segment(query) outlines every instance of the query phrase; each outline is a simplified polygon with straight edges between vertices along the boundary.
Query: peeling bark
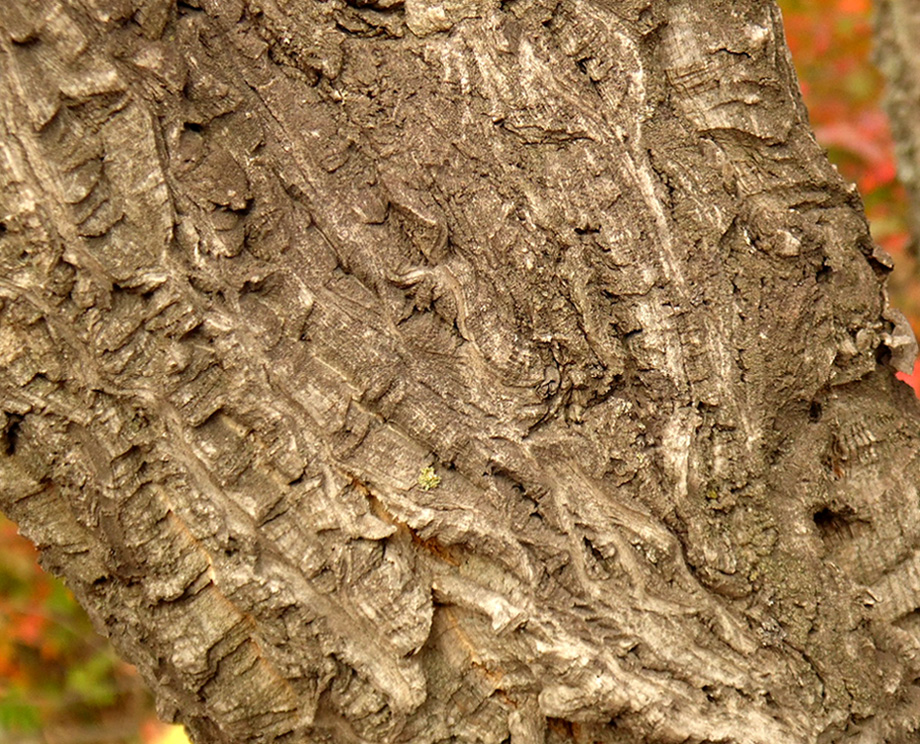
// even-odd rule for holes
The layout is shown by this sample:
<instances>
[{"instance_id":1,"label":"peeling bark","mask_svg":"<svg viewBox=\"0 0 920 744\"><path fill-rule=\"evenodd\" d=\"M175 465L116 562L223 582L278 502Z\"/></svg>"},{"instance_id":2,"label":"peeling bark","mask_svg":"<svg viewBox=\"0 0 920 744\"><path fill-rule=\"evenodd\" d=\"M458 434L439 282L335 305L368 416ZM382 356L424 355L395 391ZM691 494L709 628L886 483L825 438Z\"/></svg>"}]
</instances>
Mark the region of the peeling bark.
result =
<instances>
[{"instance_id":1,"label":"peeling bark","mask_svg":"<svg viewBox=\"0 0 920 744\"><path fill-rule=\"evenodd\" d=\"M762 3L506 0L240 1L17 0L2 15L0 386L0 505L42 549L44 565L65 577L96 623L155 690L163 718L185 722L196 742L763 742L908 741L920 721L918 406L891 366L910 367L916 344L884 292L891 261L871 240L859 200L828 163L808 128L774 5Z\"/></svg>"}]
</instances>

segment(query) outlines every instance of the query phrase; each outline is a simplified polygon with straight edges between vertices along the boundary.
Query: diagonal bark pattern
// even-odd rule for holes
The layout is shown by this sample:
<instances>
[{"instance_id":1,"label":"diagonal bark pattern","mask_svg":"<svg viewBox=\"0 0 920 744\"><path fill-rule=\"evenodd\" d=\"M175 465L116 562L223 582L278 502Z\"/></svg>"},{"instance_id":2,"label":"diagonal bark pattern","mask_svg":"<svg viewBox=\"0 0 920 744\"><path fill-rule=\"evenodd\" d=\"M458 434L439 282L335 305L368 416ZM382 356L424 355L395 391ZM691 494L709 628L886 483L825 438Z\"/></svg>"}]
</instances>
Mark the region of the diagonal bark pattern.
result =
<instances>
[{"instance_id":1,"label":"diagonal bark pattern","mask_svg":"<svg viewBox=\"0 0 920 744\"><path fill-rule=\"evenodd\" d=\"M890 260L871 242L858 198L827 162L809 131L774 6L762 3L505 0L335 0L21 1L1 17L0 366L5 455L0 456L0 504L42 548L45 565L64 575L95 621L155 689L163 717L184 721L197 742L718 742L897 741L917 725L920 660L916 405L890 368L912 364L913 338L884 295Z\"/></svg>"}]
</instances>

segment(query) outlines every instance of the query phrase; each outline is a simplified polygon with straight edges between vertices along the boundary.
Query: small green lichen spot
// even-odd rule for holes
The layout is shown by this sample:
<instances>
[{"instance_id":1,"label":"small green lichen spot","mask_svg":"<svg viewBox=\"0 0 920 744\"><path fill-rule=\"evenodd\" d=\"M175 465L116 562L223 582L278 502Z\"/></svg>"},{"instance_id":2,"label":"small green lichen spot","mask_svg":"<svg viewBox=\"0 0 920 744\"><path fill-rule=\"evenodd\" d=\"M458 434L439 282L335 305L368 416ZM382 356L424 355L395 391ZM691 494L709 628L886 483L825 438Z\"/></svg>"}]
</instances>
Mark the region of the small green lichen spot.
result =
<instances>
[{"instance_id":1,"label":"small green lichen spot","mask_svg":"<svg viewBox=\"0 0 920 744\"><path fill-rule=\"evenodd\" d=\"M441 481L441 477L436 474L433 466L429 466L422 469L418 477L418 484L423 490L428 491L437 488Z\"/></svg>"},{"instance_id":2,"label":"small green lichen spot","mask_svg":"<svg viewBox=\"0 0 920 744\"><path fill-rule=\"evenodd\" d=\"M706 498L710 500L715 500L719 498L719 493L714 489L709 489L706 494Z\"/></svg>"}]
</instances>

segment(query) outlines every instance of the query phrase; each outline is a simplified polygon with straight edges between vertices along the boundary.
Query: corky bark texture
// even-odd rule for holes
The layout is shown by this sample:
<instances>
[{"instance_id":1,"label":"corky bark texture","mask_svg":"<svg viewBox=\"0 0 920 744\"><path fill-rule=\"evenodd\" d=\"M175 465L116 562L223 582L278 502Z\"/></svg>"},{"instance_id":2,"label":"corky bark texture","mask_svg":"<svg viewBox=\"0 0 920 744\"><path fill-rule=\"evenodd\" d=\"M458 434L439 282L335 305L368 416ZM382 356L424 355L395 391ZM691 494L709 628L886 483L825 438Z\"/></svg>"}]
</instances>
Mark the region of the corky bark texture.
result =
<instances>
[{"instance_id":1,"label":"corky bark texture","mask_svg":"<svg viewBox=\"0 0 920 744\"><path fill-rule=\"evenodd\" d=\"M920 248L920 128L917 123L920 119L920 48L916 42L920 37L920 9L917 4L903 0L873 0L875 27L874 58L887 80L884 102L891 126L894 140L899 180L906 186L909 205L908 216L915 254Z\"/></svg>"},{"instance_id":2,"label":"corky bark texture","mask_svg":"<svg viewBox=\"0 0 920 744\"><path fill-rule=\"evenodd\" d=\"M920 720L920 542L918 406L891 366L912 364L913 338L884 295L889 259L871 243L858 197L833 171L809 131L774 5L762 2L631 0L295 0L15 0L1 12L0 407L4 412L0 502L156 692L163 717L183 721L199 744L254 742L740 742L909 741Z\"/></svg>"}]
</instances>

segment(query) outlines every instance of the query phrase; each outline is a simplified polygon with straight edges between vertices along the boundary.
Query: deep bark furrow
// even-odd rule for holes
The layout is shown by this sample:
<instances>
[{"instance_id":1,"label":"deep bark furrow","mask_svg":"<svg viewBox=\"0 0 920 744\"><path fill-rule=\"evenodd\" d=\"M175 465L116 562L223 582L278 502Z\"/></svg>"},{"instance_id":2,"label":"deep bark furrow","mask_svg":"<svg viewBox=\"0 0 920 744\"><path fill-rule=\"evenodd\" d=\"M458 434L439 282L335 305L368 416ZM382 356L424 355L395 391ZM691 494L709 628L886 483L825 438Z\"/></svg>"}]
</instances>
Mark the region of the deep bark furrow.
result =
<instances>
[{"instance_id":1,"label":"deep bark furrow","mask_svg":"<svg viewBox=\"0 0 920 744\"><path fill-rule=\"evenodd\" d=\"M884 297L885 256L872 245L857 199L829 166L806 126L774 7L738 5L730 16L716 3L445 3L239 3L212 1L105 12L78 3L18 4L3 24L5 161L0 402L5 413L1 501L158 694L163 715L182 719L201 742L386 741L706 741L769 742L831 741L858 730L893 740L911 731L916 638L910 619L918 602L915 407L887 365L909 359L910 339Z\"/></svg>"}]
</instances>

